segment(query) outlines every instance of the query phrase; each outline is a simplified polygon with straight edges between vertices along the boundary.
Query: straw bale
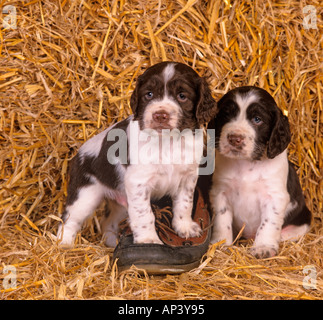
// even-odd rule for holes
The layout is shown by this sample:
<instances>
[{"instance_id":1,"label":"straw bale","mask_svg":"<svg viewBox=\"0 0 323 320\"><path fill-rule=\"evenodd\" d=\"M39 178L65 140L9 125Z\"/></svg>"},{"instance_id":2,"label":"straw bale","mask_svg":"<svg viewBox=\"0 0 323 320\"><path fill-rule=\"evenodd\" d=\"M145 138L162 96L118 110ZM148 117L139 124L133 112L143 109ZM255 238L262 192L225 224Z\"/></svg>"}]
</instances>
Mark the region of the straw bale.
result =
<instances>
[{"instance_id":1,"label":"straw bale","mask_svg":"<svg viewBox=\"0 0 323 320\"><path fill-rule=\"evenodd\" d=\"M152 1L131 0L41 1L14 1L9 3L17 8L16 28L0 29L0 299L322 299L323 293L322 169L323 165L322 122L323 118L322 85L322 9L318 0L310 1L316 9L317 28L306 30L303 25L305 1L202 1L198 0ZM150 276L134 268L121 274L112 263L112 250L103 246L99 232L100 208L86 226L73 249L63 250L56 246L55 236L66 198L68 164L82 143L108 126L130 115L129 101L137 76L151 65L164 60L173 60L189 64L202 76L206 76L216 99L232 88L242 85L257 85L270 92L289 119L293 135L288 155L297 168L308 206L314 214L313 226L309 234L295 243L282 243L278 257L261 260L254 259L248 251L253 241L238 241L233 247L223 248L221 244L212 245L199 268L182 275ZM316 289L303 288L303 267L314 265L317 273ZM16 288L5 288L6 266L15 266L17 273ZM2 22L6 14L2 13Z\"/></svg>"}]
</instances>

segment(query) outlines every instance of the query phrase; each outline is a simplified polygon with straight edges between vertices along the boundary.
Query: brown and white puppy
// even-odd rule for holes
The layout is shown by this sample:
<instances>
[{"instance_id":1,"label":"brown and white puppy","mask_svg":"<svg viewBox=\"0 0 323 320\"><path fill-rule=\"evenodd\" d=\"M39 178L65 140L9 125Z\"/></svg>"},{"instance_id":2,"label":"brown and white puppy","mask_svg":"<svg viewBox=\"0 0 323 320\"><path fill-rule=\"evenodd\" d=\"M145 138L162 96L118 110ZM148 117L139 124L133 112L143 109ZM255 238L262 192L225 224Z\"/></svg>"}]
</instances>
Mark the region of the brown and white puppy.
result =
<instances>
[{"instance_id":1,"label":"brown and white puppy","mask_svg":"<svg viewBox=\"0 0 323 320\"><path fill-rule=\"evenodd\" d=\"M288 120L277 106L270 94L264 90L256 87L248 86L234 89L223 96L218 103L218 114L209 124L208 129L215 129L215 143L216 153L212 187L210 193L210 200L214 215L214 224L212 242L226 239L226 245L231 245L235 234L245 225L243 232L244 238L255 238L252 251L255 256L261 258L277 255L280 241L300 237L309 230L312 215L306 206L298 177L292 165L287 159L287 147L290 141L290 132Z\"/></svg>"},{"instance_id":2,"label":"brown and white puppy","mask_svg":"<svg viewBox=\"0 0 323 320\"><path fill-rule=\"evenodd\" d=\"M174 217L172 222L175 231L182 237L198 236L202 230L191 218L193 195L196 183L201 152L190 162L185 161L185 157L194 152L194 148L203 149L195 145L194 132L204 123L209 121L215 115L216 103L212 97L206 81L187 65L173 62L163 62L150 67L139 77L130 102L133 115L105 130L82 145L71 166L66 209L62 217L64 224L59 226L58 237L63 245L72 245L76 235L85 221L94 211L104 198L108 200L109 214L102 225L107 246L116 246L118 223L128 215L130 224L134 237L134 243L161 243L155 230L154 219L150 201L168 195L172 196ZM171 161L170 157L176 160Z\"/></svg>"}]
</instances>

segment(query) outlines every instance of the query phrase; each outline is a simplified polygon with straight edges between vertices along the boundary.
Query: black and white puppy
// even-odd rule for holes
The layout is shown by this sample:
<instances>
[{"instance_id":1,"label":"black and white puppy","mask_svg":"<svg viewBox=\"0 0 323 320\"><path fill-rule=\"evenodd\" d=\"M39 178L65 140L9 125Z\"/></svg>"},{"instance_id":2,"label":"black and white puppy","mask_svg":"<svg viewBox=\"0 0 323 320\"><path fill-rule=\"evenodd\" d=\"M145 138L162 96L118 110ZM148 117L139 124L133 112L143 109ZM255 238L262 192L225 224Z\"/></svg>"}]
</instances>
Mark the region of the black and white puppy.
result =
<instances>
[{"instance_id":1,"label":"black and white puppy","mask_svg":"<svg viewBox=\"0 0 323 320\"><path fill-rule=\"evenodd\" d=\"M194 152L194 131L214 116L216 105L205 79L201 77L191 68L184 64L172 62L163 62L150 67L139 77L130 101L133 115L100 133L83 144L71 165L66 209L62 217L64 224L59 226L58 237L63 245L72 245L76 235L87 218L91 216L103 199L107 199L109 207L109 214L104 220L102 229L108 246L115 246L119 222L129 215L129 221L134 237L134 243L161 243L155 230L154 217L151 207L150 201L168 195L172 196L174 217L172 222L175 231L182 237L198 236L201 231L200 226L191 219L193 195L198 175L199 158L191 163L182 163L183 155L176 155L184 148L181 143L175 147L170 141L183 140L182 131L187 130L193 133L185 136L186 152ZM177 162L163 161L165 154L175 156ZM169 151L161 150L161 145L168 139Z\"/></svg>"},{"instance_id":2,"label":"black and white puppy","mask_svg":"<svg viewBox=\"0 0 323 320\"><path fill-rule=\"evenodd\" d=\"M215 168L213 175L213 182L210 192L210 201L214 216L214 221L212 239L213 243L226 239L226 245L231 245L236 234L245 225L243 232L244 238L255 238L251 251L258 259L277 255L280 240L295 239L303 235L309 230L311 221L311 214L306 205L297 174L287 157L287 147L291 139L288 119L277 106L271 95L264 90L256 87L248 86L234 89L223 96L218 103L218 114L209 124L208 129L215 129L215 145L216 149Z\"/></svg>"}]
</instances>

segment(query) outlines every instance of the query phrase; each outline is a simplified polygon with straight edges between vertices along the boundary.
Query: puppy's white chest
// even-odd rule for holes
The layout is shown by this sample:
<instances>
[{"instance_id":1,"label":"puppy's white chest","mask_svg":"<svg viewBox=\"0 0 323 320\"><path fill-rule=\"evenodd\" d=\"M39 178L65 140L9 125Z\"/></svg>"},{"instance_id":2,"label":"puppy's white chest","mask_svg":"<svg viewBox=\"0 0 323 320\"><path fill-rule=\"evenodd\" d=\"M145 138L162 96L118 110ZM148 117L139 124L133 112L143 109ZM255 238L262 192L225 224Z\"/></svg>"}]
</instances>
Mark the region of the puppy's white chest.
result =
<instances>
[{"instance_id":1,"label":"puppy's white chest","mask_svg":"<svg viewBox=\"0 0 323 320\"><path fill-rule=\"evenodd\" d=\"M189 177L196 177L198 172L198 166L194 164L190 165L174 165L170 164L166 165L152 164L146 165L138 164L136 165L132 165L128 167L125 177L126 183L129 187L130 184L133 191L143 186L149 190L152 198L158 199L167 194L171 195L171 196L176 194L181 184L185 183L185 179Z\"/></svg>"},{"instance_id":2,"label":"puppy's white chest","mask_svg":"<svg viewBox=\"0 0 323 320\"><path fill-rule=\"evenodd\" d=\"M250 238L254 238L260 224L263 210L265 206L270 205L275 197L286 196L278 190L282 190L281 185L282 181L281 176L284 173L273 166L269 165L264 161L253 161L241 160L239 161L222 157L217 155L215 163L215 173L213 177L213 194L217 196L222 195L225 197L228 208L232 213L233 221L233 226L238 232L244 225L244 236Z\"/></svg>"},{"instance_id":3,"label":"puppy's white chest","mask_svg":"<svg viewBox=\"0 0 323 320\"><path fill-rule=\"evenodd\" d=\"M151 182L151 187L152 193L151 191L152 198L160 198L166 194L172 195L176 195L180 187L180 185L187 176L197 175L197 165L155 165L155 169L156 169L155 173L152 177Z\"/></svg>"},{"instance_id":4,"label":"puppy's white chest","mask_svg":"<svg viewBox=\"0 0 323 320\"><path fill-rule=\"evenodd\" d=\"M244 236L248 238L253 238L260 224L261 218L261 208L260 204L262 199L266 198L267 191L263 180L255 181L251 183L245 181L241 181L233 180L232 186L226 188L225 192L228 202L233 214L233 226L238 232L244 225Z\"/></svg>"}]
</instances>

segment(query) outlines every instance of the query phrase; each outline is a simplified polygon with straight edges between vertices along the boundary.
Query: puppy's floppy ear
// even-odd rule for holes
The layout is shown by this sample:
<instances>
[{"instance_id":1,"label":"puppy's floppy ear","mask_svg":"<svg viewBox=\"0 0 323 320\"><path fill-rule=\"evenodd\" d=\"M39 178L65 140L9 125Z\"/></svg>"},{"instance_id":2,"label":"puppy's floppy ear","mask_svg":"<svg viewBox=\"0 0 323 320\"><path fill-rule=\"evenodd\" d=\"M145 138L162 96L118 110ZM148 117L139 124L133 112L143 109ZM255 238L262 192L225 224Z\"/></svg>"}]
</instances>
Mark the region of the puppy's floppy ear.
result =
<instances>
[{"instance_id":1,"label":"puppy's floppy ear","mask_svg":"<svg viewBox=\"0 0 323 320\"><path fill-rule=\"evenodd\" d=\"M267 149L267 157L271 159L275 157L284 151L288 146L291 140L291 136L288 119L285 115L283 115L282 111L277 107L275 124L272 130Z\"/></svg>"},{"instance_id":2,"label":"puppy's floppy ear","mask_svg":"<svg viewBox=\"0 0 323 320\"><path fill-rule=\"evenodd\" d=\"M135 117L136 118L138 114L139 96L139 88L141 84L142 80L140 75L137 81L136 86L131 96L130 101L130 106Z\"/></svg>"},{"instance_id":3,"label":"puppy's floppy ear","mask_svg":"<svg viewBox=\"0 0 323 320\"><path fill-rule=\"evenodd\" d=\"M204 78L200 78L199 89L199 98L196 109L196 117L198 121L199 124L203 124L210 121L216 115L217 111L217 104L213 97L212 97L210 89L207 82Z\"/></svg>"}]
</instances>

